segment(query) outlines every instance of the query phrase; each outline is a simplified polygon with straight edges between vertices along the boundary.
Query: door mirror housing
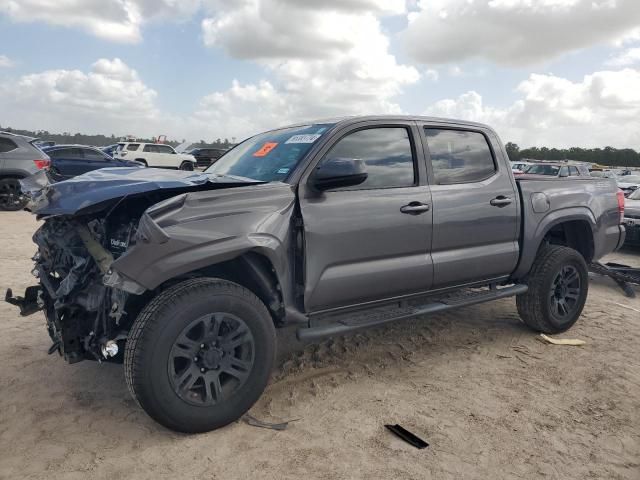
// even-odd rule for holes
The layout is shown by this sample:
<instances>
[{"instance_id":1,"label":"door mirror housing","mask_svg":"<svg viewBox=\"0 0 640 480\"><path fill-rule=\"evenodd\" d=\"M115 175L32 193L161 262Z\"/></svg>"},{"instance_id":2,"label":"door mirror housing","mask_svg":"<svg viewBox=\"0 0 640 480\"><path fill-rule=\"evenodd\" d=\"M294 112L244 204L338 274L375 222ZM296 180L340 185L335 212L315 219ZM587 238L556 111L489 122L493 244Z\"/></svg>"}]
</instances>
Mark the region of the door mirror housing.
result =
<instances>
[{"instance_id":1,"label":"door mirror housing","mask_svg":"<svg viewBox=\"0 0 640 480\"><path fill-rule=\"evenodd\" d=\"M328 158L319 164L315 169L309 180L309 184L317 191L324 191L332 189L360 185L368 178L364 161L360 159L342 158Z\"/></svg>"}]
</instances>

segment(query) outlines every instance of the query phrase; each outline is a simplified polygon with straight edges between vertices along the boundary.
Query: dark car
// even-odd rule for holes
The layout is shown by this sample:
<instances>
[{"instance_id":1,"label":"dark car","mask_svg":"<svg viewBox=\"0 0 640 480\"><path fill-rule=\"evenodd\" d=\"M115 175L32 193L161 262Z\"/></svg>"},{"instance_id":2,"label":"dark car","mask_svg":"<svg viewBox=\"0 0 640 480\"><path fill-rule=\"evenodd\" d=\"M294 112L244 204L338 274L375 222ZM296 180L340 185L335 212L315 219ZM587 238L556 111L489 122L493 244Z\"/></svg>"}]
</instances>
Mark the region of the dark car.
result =
<instances>
[{"instance_id":1,"label":"dark car","mask_svg":"<svg viewBox=\"0 0 640 480\"><path fill-rule=\"evenodd\" d=\"M142 167L141 163L129 160L115 159L97 148L79 145L57 145L42 149L51 158L50 175L56 180L62 180L74 177L90 171L103 168L124 167Z\"/></svg>"},{"instance_id":2,"label":"dark car","mask_svg":"<svg viewBox=\"0 0 640 480\"><path fill-rule=\"evenodd\" d=\"M227 152L227 149L217 148L196 148L187 152L195 157L198 167L206 168L213 164Z\"/></svg>"},{"instance_id":3,"label":"dark car","mask_svg":"<svg viewBox=\"0 0 640 480\"><path fill-rule=\"evenodd\" d=\"M98 148L102 151L113 158L114 154L118 147L118 143L110 145L101 147Z\"/></svg>"}]
</instances>

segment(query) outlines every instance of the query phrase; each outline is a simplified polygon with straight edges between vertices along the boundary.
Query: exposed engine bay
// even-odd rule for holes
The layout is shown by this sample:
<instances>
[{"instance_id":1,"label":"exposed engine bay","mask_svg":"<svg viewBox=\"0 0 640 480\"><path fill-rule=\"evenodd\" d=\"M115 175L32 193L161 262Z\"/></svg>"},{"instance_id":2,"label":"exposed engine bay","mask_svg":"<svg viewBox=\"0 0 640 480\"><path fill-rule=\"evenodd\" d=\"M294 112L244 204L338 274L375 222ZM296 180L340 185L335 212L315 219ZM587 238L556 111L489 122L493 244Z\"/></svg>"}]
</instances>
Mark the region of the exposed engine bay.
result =
<instances>
[{"instance_id":1,"label":"exposed engine bay","mask_svg":"<svg viewBox=\"0 0 640 480\"><path fill-rule=\"evenodd\" d=\"M52 352L58 350L71 364L86 358L102 360L115 356L118 352L117 341L126 338L126 330L120 331L128 321L125 305L130 293L104 285L103 276L108 275L111 263L126 250L131 242L135 242L137 219L122 215L98 219L53 217L45 221L44 225L32 237L39 248L33 259L36 265L31 273L39 279L40 287L37 299L38 305L44 310L49 334L53 342Z\"/></svg>"}]
</instances>

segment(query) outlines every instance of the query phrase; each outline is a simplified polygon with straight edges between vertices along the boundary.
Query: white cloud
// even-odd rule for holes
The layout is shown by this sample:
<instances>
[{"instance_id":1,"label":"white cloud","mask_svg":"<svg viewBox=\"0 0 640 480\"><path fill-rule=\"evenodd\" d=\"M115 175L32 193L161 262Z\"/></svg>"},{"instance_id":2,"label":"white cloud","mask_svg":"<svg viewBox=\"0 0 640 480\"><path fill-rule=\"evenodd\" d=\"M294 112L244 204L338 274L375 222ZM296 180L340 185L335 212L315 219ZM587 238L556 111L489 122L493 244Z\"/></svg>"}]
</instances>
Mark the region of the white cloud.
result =
<instances>
[{"instance_id":1,"label":"white cloud","mask_svg":"<svg viewBox=\"0 0 640 480\"><path fill-rule=\"evenodd\" d=\"M199 112L202 116L207 109L213 109L210 99L215 99L217 108L224 107L225 118L237 118L243 115L248 105L253 105L252 94L259 91L278 106L277 117L281 123L328 116L364 113L391 113L400 111L400 107L393 100L401 92L403 86L417 82L420 75L415 67L399 64L389 50L389 40L383 32L378 16L402 13L405 9L405 1L379 0L349 0L345 2L334 0L317 5L289 0L245 0L241 2L223 2L216 15L203 21L203 33L206 44L224 49L233 57L252 60L264 67L271 81L242 86L236 82L227 92L218 92L206 98ZM275 126L274 117L260 109L253 113L238 135L253 133L261 126Z\"/></svg>"},{"instance_id":2,"label":"white cloud","mask_svg":"<svg viewBox=\"0 0 640 480\"><path fill-rule=\"evenodd\" d=\"M640 11L637 0L493 0L489 1L457 0L419 0L418 10L408 14L409 25L402 35L405 46L409 54L418 61L429 64L436 64L456 62L474 58L482 58L496 63L515 66L544 62L568 52L604 43L620 43L639 35Z\"/></svg>"},{"instance_id":3,"label":"white cloud","mask_svg":"<svg viewBox=\"0 0 640 480\"><path fill-rule=\"evenodd\" d=\"M78 28L96 36L112 41L128 43L136 42L141 39L141 26L146 22L159 19L181 19L190 17L200 6L202 0L0 0L0 11L16 22L28 22L39 21L59 26Z\"/></svg>"},{"instance_id":4,"label":"white cloud","mask_svg":"<svg viewBox=\"0 0 640 480\"><path fill-rule=\"evenodd\" d=\"M77 70L49 70L39 73L24 75L16 80L0 84L0 95L3 99L3 122L15 126L85 132L89 130L103 132L122 132L123 128L149 132L149 126L159 123L159 112L155 104L156 92L143 83L136 72L118 58L112 60L101 59L94 63L88 73Z\"/></svg>"},{"instance_id":5,"label":"white cloud","mask_svg":"<svg viewBox=\"0 0 640 480\"><path fill-rule=\"evenodd\" d=\"M640 148L640 131L637 127L640 116L640 70L626 69L618 71L601 71L586 76L579 83L555 76L533 74L516 88L522 97L507 108L497 108L485 105L481 95L474 91L467 92L456 99L442 100L427 108L425 114L458 118L486 123L495 127L504 141L515 141L523 145L542 145L563 147L572 146L605 146Z\"/></svg>"},{"instance_id":6,"label":"white cloud","mask_svg":"<svg viewBox=\"0 0 640 480\"><path fill-rule=\"evenodd\" d=\"M427 69L424 73L424 77L428 80L433 82L437 82L439 79L440 75L438 70L436 69Z\"/></svg>"},{"instance_id":7,"label":"white cloud","mask_svg":"<svg viewBox=\"0 0 640 480\"><path fill-rule=\"evenodd\" d=\"M9 68L14 66L14 63L8 56L4 55L0 55L0 68Z\"/></svg>"},{"instance_id":8,"label":"white cloud","mask_svg":"<svg viewBox=\"0 0 640 480\"><path fill-rule=\"evenodd\" d=\"M635 48L630 48L619 54L614 56L606 62L607 65L615 67L622 67L631 66L636 64L640 64L640 46Z\"/></svg>"}]
</instances>

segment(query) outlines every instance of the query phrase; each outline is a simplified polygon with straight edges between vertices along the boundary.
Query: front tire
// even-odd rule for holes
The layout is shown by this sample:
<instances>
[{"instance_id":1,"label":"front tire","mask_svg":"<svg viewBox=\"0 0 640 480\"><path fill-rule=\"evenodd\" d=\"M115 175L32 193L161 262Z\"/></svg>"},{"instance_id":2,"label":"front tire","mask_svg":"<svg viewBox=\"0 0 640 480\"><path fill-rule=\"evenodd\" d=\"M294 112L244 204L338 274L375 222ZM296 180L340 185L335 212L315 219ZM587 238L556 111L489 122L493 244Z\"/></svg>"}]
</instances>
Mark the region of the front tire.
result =
<instances>
[{"instance_id":1,"label":"front tire","mask_svg":"<svg viewBox=\"0 0 640 480\"><path fill-rule=\"evenodd\" d=\"M589 282L587 265L581 254L575 250L564 246L546 245L540 249L530 272L527 293L516 296L516 302L519 315L526 325L536 331L552 334L566 331L577 321L581 314L587 299Z\"/></svg>"},{"instance_id":2,"label":"front tire","mask_svg":"<svg viewBox=\"0 0 640 480\"><path fill-rule=\"evenodd\" d=\"M173 430L189 433L205 432L224 426L240 418L258 399L268 383L276 352L276 340L274 324L264 304L249 290L232 282L210 278L185 280L159 294L140 313L131 328L125 349L125 376L130 392L147 414L159 423Z\"/></svg>"}]
</instances>

